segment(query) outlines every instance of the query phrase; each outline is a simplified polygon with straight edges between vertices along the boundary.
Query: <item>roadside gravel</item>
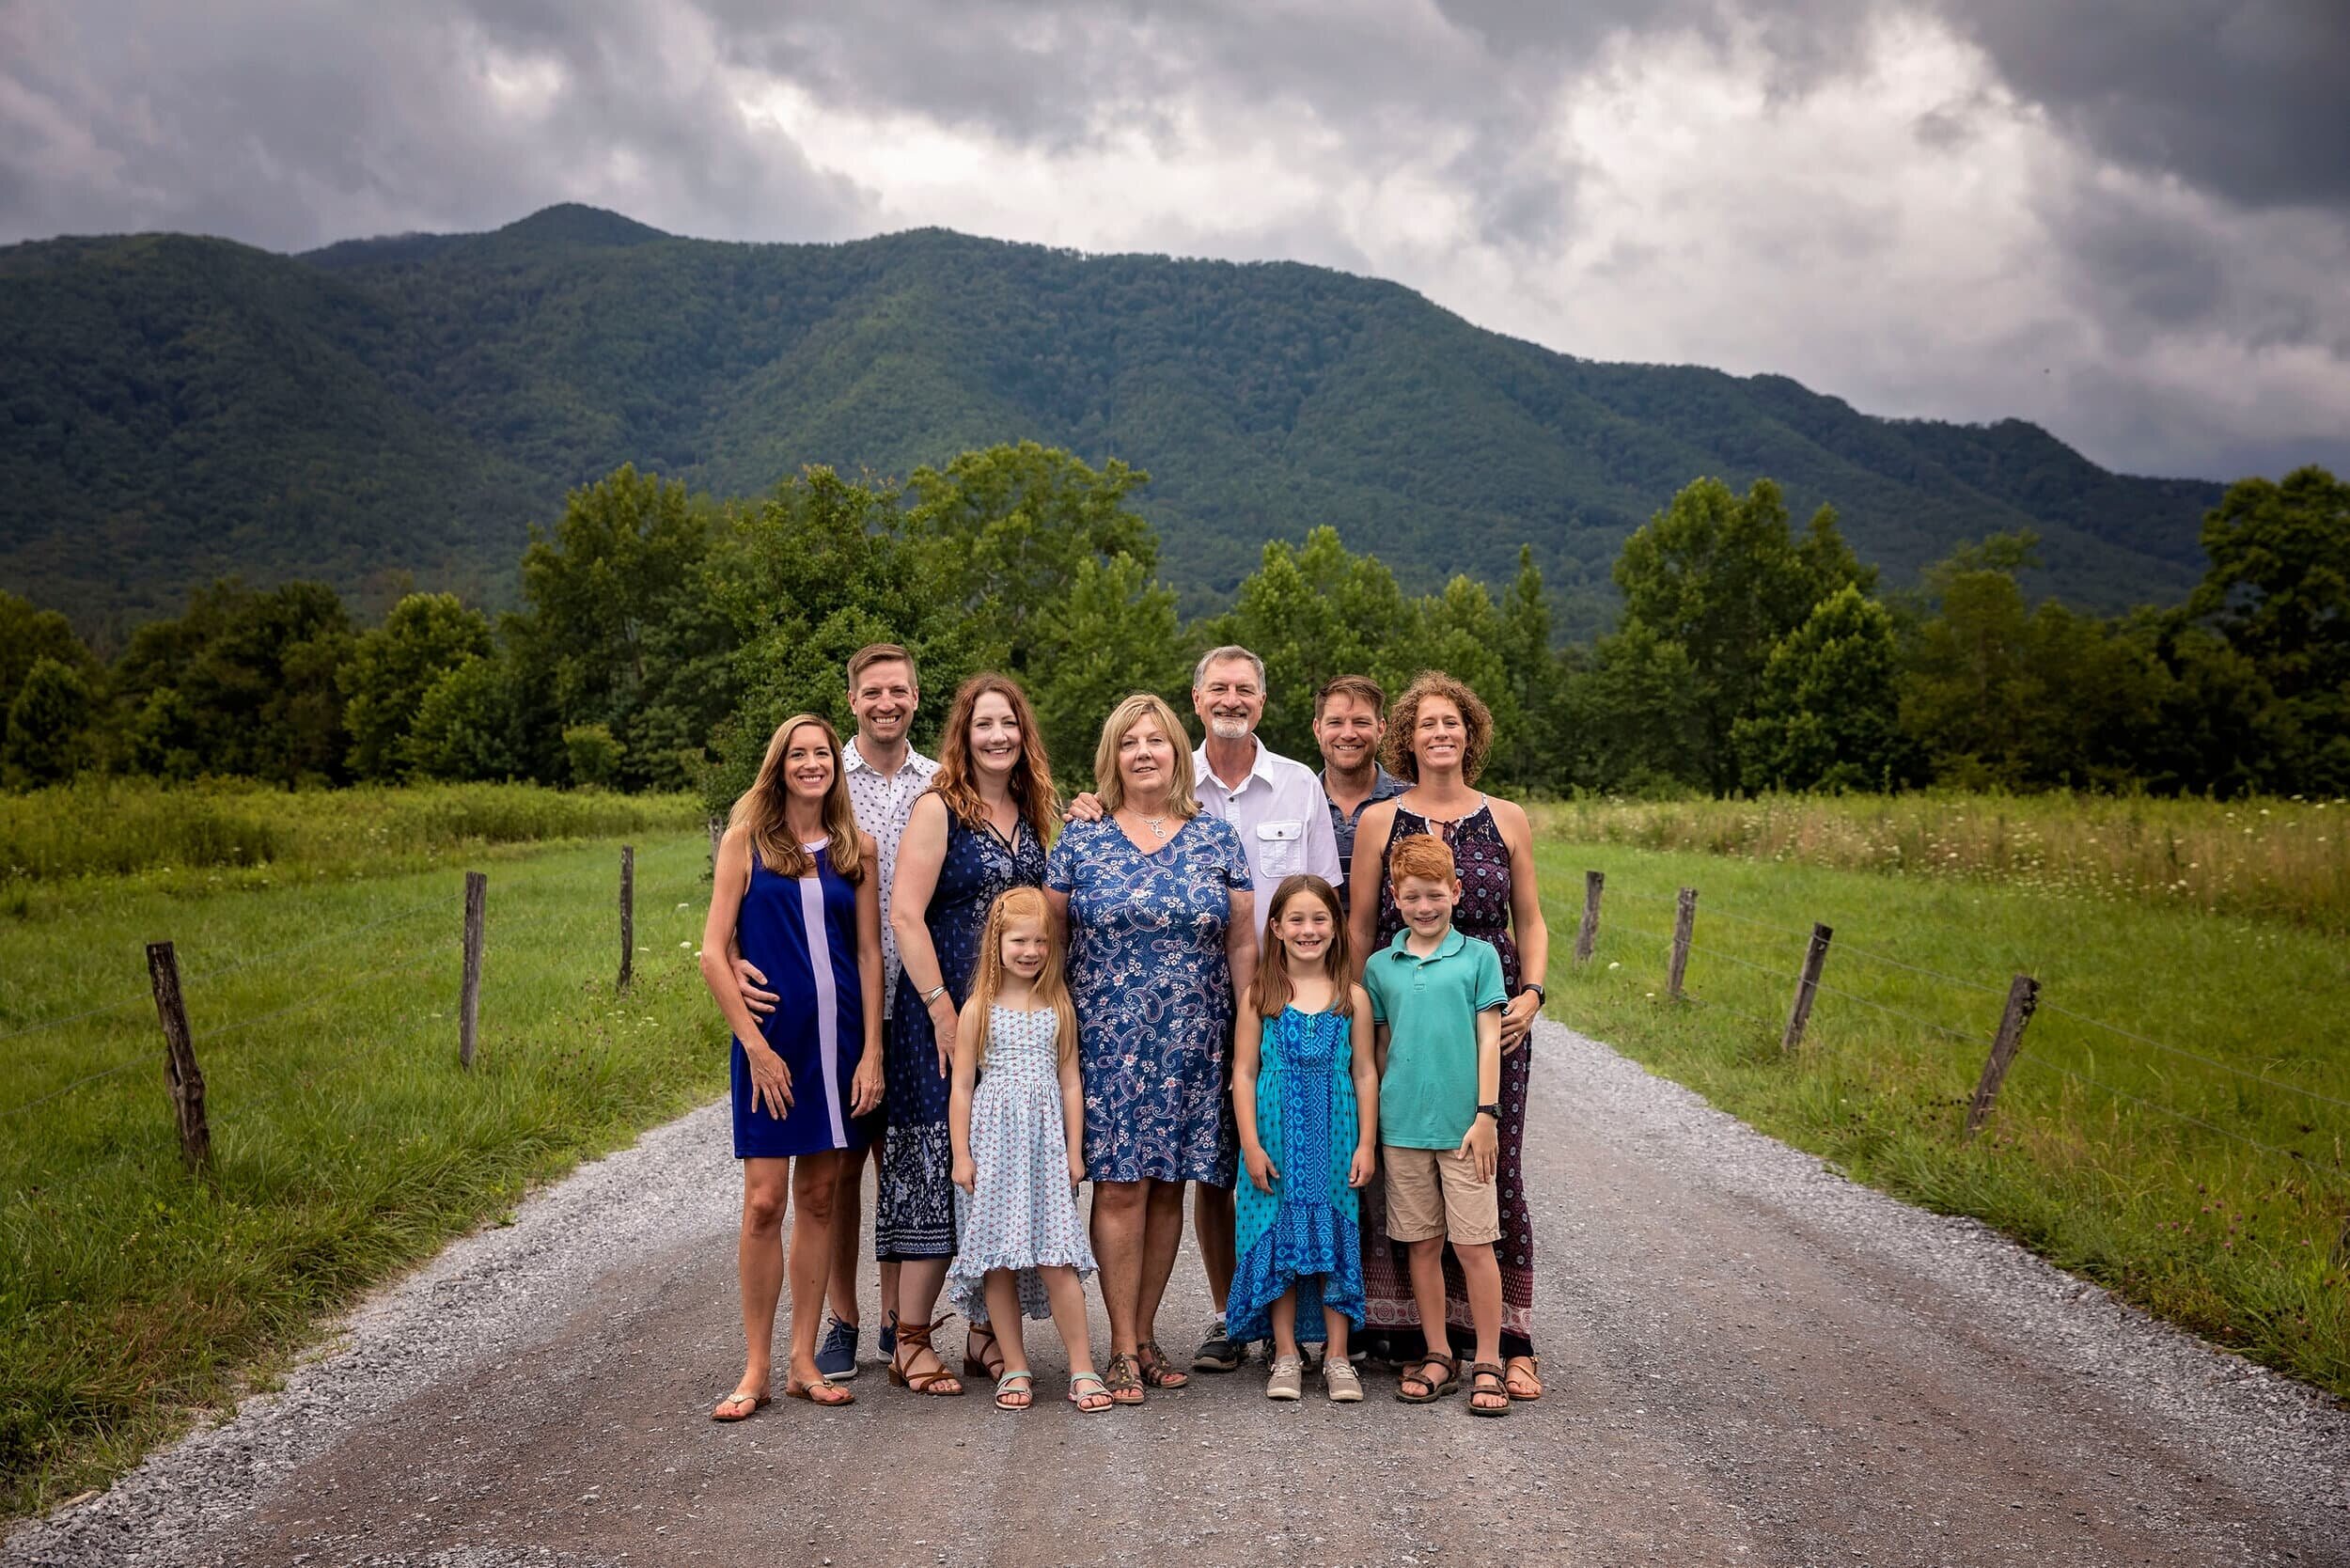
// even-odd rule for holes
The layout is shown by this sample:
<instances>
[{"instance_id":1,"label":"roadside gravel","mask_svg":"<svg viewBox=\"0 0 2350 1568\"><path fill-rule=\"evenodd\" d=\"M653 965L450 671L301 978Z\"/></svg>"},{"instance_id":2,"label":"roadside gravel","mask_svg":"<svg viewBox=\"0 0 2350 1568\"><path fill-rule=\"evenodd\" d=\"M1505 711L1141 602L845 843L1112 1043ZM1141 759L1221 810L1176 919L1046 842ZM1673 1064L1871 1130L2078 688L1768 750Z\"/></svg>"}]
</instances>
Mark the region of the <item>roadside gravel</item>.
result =
<instances>
[{"instance_id":1,"label":"roadside gravel","mask_svg":"<svg viewBox=\"0 0 2350 1568\"><path fill-rule=\"evenodd\" d=\"M1539 1240L1538 1333L1552 1395L1501 1421L1471 1421L1458 1399L1423 1411L1393 1404L1380 1377L1363 1406L1263 1401L1261 1366L1098 1418L1060 1403L1062 1361L1048 1330L1034 1335L1039 1408L1007 1417L979 1397L917 1403L867 1366L853 1408L822 1412L784 1402L732 1429L705 1419L739 1365L731 1276L736 1188L721 1105L698 1110L549 1189L365 1305L283 1388L152 1459L99 1497L12 1533L0 1559L17 1564L348 1563L557 1568L632 1561L1325 1563L2350 1563L2350 1417L2304 1388L2148 1319L1972 1222L1931 1215L1855 1185L1593 1042L1545 1022L1537 1039L1528 1168ZM1206 1308L1197 1263L1185 1258L1160 1326L1183 1350Z\"/></svg>"}]
</instances>

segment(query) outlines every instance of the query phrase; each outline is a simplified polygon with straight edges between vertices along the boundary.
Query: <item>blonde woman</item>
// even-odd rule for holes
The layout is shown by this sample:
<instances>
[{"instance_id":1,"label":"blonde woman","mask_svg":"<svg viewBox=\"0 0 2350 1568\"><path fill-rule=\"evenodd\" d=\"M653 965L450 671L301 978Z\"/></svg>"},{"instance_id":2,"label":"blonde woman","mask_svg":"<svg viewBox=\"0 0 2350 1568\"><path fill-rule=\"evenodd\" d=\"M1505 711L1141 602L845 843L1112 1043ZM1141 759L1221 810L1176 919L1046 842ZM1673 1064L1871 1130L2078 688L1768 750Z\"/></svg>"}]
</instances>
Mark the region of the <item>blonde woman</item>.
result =
<instances>
[{"instance_id":1,"label":"blonde woman","mask_svg":"<svg viewBox=\"0 0 2350 1568\"><path fill-rule=\"evenodd\" d=\"M788 1261L792 1315L785 1395L829 1406L853 1403L849 1390L826 1382L815 1365L816 1337L829 1267L836 1188L842 1165L872 1140L867 1119L882 1101L881 995L883 965L875 843L856 826L842 772L838 738L824 719L802 713L776 730L753 785L736 803L715 859L713 899L705 927L701 963L706 982L734 1033L731 1062L734 1152L744 1170L744 1206L737 1253L747 1357L735 1391L711 1412L716 1421L742 1420L770 1401L774 1321L787 1268L779 1233L788 1207L796 1212ZM751 1014L728 958L737 948L780 993L779 1004L763 1021Z\"/></svg>"},{"instance_id":2,"label":"blonde woman","mask_svg":"<svg viewBox=\"0 0 2350 1568\"><path fill-rule=\"evenodd\" d=\"M1137 693L1117 706L1103 729L1093 768L1104 818L1069 824L1050 855L1046 882L1057 923L1066 933L1070 981L1077 1011L1086 1116L1085 1164L1095 1184L1091 1230L1112 1335L1112 1355L1103 1376L1118 1403L1139 1403L1147 1388L1180 1388L1189 1376L1172 1366L1155 1341L1155 1317L1181 1240L1184 1182L1229 1185L1234 1177L1232 1135L1222 1114L1234 998L1253 979L1257 956L1250 874L1240 837L1230 824L1198 809L1186 735L1171 707L1156 696Z\"/></svg>"}]
</instances>

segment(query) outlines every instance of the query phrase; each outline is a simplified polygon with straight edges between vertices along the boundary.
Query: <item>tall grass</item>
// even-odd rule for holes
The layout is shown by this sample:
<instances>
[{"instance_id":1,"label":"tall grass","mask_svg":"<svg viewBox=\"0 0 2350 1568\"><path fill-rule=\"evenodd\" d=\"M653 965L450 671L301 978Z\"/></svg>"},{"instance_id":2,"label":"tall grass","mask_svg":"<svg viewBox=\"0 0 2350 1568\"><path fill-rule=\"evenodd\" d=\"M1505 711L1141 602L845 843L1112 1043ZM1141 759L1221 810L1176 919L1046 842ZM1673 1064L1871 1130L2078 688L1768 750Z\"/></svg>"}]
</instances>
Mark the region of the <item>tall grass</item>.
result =
<instances>
[{"instance_id":1,"label":"tall grass","mask_svg":"<svg viewBox=\"0 0 2350 1568\"><path fill-rule=\"evenodd\" d=\"M0 922L0 961L12 1004L0 1030L0 1500L18 1513L98 1483L306 1344L324 1314L514 1201L526 1188L722 1090L723 1034L692 960L708 895L705 838L697 831L638 839L635 986L617 996L617 846L609 841L539 851L491 864L479 1055L470 1074L456 1062L462 879L455 867L372 878L282 883L266 890L164 886L141 878L102 886L41 920ZM196 1052L207 1079L215 1164L203 1180L180 1168L144 972L143 942L164 936L177 943Z\"/></svg>"},{"instance_id":2,"label":"tall grass","mask_svg":"<svg viewBox=\"0 0 2350 1568\"><path fill-rule=\"evenodd\" d=\"M0 795L0 879L40 880L190 869L280 868L313 871L347 870L431 856L472 845L519 843L688 828L700 818L699 807L688 794L632 796L512 784L474 784L290 792L236 780L176 787L138 781L93 779L19 795Z\"/></svg>"},{"instance_id":3,"label":"tall grass","mask_svg":"<svg viewBox=\"0 0 2350 1568\"><path fill-rule=\"evenodd\" d=\"M2350 965L2338 940L2315 930L2200 911L2183 902L2076 897L2038 878L1888 877L1872 870L1574 840L1553 833L1537 845L1554 937L1550 1012L1701 1092L1723 1108L1902 1198L1983 1220L2151 1310L2341 1396L2350 1396L2350 1270L2337 1247L2350 1206L2350 1058L2341 1020L2350 1016ZM1962 1121L2015 972L2040 979L2042 1005L1983 1135L1966 1141ZM1807 1043L1789 1058L1778 1047L1810 922L1835 931ZM1686 1003L1664 996L1676 887L1700 889ZM1571 957L1585 868L1606 874L1599 950L1584 967Z\"/></svg>"},{"instance_id":4,"label":"tall grass","mask_svg":"<svg viewBox=\"0 0 2350 1568\"><path fill-rule=\"evenodd\" d=\"M2292 921L2329 933L2350 933L2350 802L2266 799L2234 803L2081 794L2011 796L1928 792L1890 796L1767 795L1751 800L1571 801L1532 807L1544 829L1575 840L1866 870L1913 877L1982 879L2051 894L2149 900L2188 910Z\"/></svg>"}]
</instances>

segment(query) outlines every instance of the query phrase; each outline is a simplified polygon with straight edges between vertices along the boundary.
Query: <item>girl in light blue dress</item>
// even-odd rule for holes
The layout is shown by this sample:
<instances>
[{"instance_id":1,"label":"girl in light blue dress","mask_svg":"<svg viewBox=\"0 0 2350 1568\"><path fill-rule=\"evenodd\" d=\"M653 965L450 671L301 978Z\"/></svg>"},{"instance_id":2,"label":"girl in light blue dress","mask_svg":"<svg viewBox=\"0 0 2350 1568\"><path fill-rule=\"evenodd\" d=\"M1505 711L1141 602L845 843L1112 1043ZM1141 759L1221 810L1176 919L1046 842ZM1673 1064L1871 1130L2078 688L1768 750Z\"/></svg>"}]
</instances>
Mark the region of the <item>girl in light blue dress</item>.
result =
<instances>
[{"instance_id":1,"label":"girl in light blue dress","mask_svg":"<svg viewBox=\"0 0 2350 1568\"><path fill-rule=\"evenodd\" d=\"M1052 1316L1070 1358L1069 1400L1087 1414L1110 1408L1111 1397L1091 1364L1083 1286L1096 1265L1075 1202L1076 1186L1085 1179L1083 1092L1078 1066L1076 1021L1043 894L1022 886L1000 895L990 910L980 939L979 966L956 1030L948 1115L960 1247L947 1276L946 1291L969 1317L991 1322L1005 1362L995 1391L998 1408L1019 1410L1033 1403L1033 1381L1025 1349L1022 1318Z\"/></svg>"},{"instance_id":2,"label":"girl in light blue dress","mask_svg":"<svg viewBox=\"0 0 2350 1568\"><path fill-rule=\"evenodd\" d=\"M1349 1333L1363 1324L1364 1294L1356 1193L1376 1172L1378 1078L1373 1058L1371 1010L1362 988L1353 983L1345 923L1335 889L1316 875L1286 877L1272 896L1261 965L1240 1011L1234 1047L1233 1102L1246 1179L1236 1185L1237 1265L1228 1307L1230 1337L1237 1343L1271 1337L1276 1346L1267 1383L1267 1397L1290 1402L1303 1397L1302 1342L1327 1342L1323 1376L1330 1400L1352 1403L1364 1396L1349 1356Z\"/></svg>"}]
</instances>

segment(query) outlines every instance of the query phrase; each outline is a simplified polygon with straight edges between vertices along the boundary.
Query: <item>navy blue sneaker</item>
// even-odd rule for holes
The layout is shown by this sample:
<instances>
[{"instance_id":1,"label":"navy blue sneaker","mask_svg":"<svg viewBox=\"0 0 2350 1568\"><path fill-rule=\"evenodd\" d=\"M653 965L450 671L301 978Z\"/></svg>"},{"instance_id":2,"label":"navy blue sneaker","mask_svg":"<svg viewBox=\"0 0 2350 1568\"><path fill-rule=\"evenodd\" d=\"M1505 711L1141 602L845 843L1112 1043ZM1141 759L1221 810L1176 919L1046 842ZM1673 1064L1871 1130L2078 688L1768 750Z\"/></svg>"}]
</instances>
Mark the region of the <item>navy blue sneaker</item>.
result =
<instances>
[{"instance_id":1,"label":"navy blue sneaker","mask_svg":"<svg viewBox=\"0 0 2350 1568\"><path fill-rule=\"evenodd\" d=\"M879 1332L879 1354L884 1360L894 1360L897 1345L897 1320L895 1312L885 1313L885 1323Z\"/></svg>"},{"instance_id":2,"label":"navy blue sneaker","mask_svg":"<svg viewBox=\"0 0 2350 1568\"><path fill-rule=\"evenodd\" d=\"M857 1325L846 1324L835 1317L831 1319L815 1358L817 1369L828 1381L837 1382L854 1378L857 1375L860 1331Z\"/></svg>"}]
</instances>

